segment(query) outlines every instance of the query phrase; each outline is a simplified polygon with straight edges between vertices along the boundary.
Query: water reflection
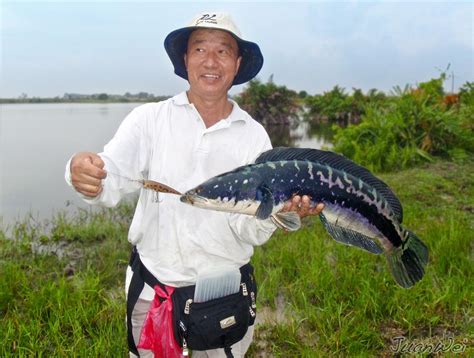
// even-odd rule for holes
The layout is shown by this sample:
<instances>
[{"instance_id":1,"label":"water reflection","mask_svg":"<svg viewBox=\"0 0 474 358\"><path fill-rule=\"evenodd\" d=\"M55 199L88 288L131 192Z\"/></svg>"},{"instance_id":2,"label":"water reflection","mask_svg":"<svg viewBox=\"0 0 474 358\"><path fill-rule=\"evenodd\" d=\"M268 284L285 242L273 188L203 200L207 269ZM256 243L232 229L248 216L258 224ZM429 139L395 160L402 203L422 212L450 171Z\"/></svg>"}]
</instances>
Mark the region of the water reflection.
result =
<instances>
[{"instance_id":1,"label":"water reflection","mask_svg":"<svg viewBox=\"0 0 474 358\"><path fill-rule=\"evenodd\" d=\"M295 129L294 125L265 124L264 126L269 136L274 147L284 146L288 147L290 146L294 146L295 141L297 140L299 136L292 133L292 128Z\"/></svg>"},{"instance_id":2,"label":"water reflection","mask_svg":"<svg viewBox=\"0 0 474 358\"><path fill-rule=\"evenodd\" d=\"M333 146L332 145L333 138L335 133L331 124L323 124L312 122L306 122L307 127L307 132L309 137L313 137L317 138L321 141L325 141L329 146Z\"/></svg>"},{"instance_id":3,"label":"water reflection","mask_svg":"<svg viewBox=\"0 0 474 358\"><path fill-rule=\"evenodd\" d=\"M332 143L333 131L329 125L316 124L304 121L296 121L287 125L277 125L267 124L265 127L274 147L284 146L287 147L300 147L320 149L323 148L332 148Z\"/></svg>"}]
</instances>

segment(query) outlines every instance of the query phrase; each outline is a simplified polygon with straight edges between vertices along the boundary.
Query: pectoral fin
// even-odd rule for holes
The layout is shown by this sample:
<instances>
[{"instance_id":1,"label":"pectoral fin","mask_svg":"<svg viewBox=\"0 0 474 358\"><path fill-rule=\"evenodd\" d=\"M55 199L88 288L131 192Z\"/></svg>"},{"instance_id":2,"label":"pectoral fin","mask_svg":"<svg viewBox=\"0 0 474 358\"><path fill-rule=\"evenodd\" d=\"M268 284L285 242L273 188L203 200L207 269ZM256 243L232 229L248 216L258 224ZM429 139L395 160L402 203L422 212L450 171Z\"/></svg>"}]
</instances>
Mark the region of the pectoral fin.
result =
<instances>
[{"instance_id":1,"label":"pectoral fin","mask_svg":"<svg viewBox=\"0 0 474 358\"><path fill-rule=\"evenodd\" d=\"M280 228L285 229L289 231L295 231L301 228L301 222L300 217L297 213L293 211L288 211L290 212L282 212L274 214L271 217L272 221Z\"/></svg>"},{"instance_id":2,"label":"pectoral fin","mask_svg":"<svg viewBox=\"0 0 474 358\"><path fill-rule=\"evenodd\" d=\"M255 214L258 219L267 219L271 215L274 205L274 201L272 193L270 189L266 186L262 186L257 189L256 199L261 202Z\"/></svg>"}]
</instances>

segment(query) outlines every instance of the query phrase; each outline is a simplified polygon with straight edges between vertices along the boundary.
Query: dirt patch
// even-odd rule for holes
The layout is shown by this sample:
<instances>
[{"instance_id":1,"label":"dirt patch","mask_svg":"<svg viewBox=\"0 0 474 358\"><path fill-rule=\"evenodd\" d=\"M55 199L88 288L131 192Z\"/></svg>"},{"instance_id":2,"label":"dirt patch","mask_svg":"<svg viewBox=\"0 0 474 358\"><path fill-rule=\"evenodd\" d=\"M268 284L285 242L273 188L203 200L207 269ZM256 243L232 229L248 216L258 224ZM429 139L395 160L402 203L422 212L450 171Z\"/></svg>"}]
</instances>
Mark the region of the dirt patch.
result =
<instances>
[{"instance_id":1,"label":"dirt patch","mask_svg":"<svg viewBox=\"0 0 474 358\"><path fill-rule=\"evenodd\" d=\"M41 255L52 255L57 256L60 260L64 259L67 260L67 264L63 270L64 276L69 277L74 275L76 270L77 265L79 261L83 256L83 251L71 242L60 240L62 241L51 242L47 242L35 241L31 243L31 251L36 254Z\"/></svg>"},{"instance_id":2,"label":"dirt patch","mask_svg":"<svg viewBox=\"0 0 474 358\"><path fill-rule=\"evenodd\" d=\"M275 309L267 306L260 306L257 310L257 315L255 323L255 327L254 340L250 351L252 357L265 358L272 358L275 356L271 352L270 346L272 341L273 329L276 325L289 323L289 318L291 315L289 311L289 307L282 292L279 292L275 298Z\"/></svg>"},{"instance_id":3,"label":"dirt patch","mask_svg":"<svg viewBox=\"0 0 474 358\"><path fill-rule=\"evenodd\" d=\"M280 291L275 298L275 303L276 309L274 310L269 307L259 307L255 323L257 327L259 325L263 325L288 324L288 317L285 311L286 302L283 294Z\"/></svg>"}]
</instances>

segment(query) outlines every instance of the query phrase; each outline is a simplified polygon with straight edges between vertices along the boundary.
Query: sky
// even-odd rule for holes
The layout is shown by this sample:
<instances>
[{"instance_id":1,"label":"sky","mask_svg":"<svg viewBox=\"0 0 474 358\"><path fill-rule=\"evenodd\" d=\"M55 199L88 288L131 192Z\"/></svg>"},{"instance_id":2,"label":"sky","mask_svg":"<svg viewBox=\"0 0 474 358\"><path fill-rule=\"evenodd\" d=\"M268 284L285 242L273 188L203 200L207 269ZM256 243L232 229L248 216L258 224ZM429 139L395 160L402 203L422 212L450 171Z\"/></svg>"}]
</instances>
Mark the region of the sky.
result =
<instances>
[{"instance_id":1,"label":"sky","mask_svg":"<svg viewBox=\"0 0 474 358\"><path fill-rule=\"evenodd\" d=\"M323 93L338 85L350 93L354 87L367 91L372 88L388 92L395 86L413 85L436 77L449 66L445 90L457 89L467 81L474 81L474 36L473 31L474 1L394 1L232 2L177 1L171 2L146 1L17 1L0 0L0 97L19 97L22 93L32 97L48 97L61 96L65 93L104 93L117 94L147 92L157 95L172 95L187 89L188 83L174 74L172 65L163 47L164 37L173 30L187 25L194 15L202 11L229 11L242 33L243 38L258 43L266 60L258 78L265 82L273 75L274 82L297 91L304 90L310 94ZM244 85L232 87L231 95L244 90Z\"/></svg>"}]
</instances>

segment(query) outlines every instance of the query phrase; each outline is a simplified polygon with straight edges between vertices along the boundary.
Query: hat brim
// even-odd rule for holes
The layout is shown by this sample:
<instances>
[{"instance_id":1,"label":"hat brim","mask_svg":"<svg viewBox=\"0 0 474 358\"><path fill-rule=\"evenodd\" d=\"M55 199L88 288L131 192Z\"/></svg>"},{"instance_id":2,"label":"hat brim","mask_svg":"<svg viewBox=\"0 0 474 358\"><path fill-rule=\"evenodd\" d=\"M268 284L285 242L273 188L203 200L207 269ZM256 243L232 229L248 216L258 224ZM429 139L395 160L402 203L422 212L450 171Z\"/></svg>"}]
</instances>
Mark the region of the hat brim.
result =
<instances>
[{"instance_id":1,"label":"hat brim","mask_svg":"<svg viewBox=\"0 0 474 358\"><path fill-rule=\"evenodd\" d=\"M237 73L232 84L235 85L241 84L247 82L256 76L262 67L263 65L263 56L258 45L252 42L243 40L232 33L223 29L219 29L217 30L225 31L232 35L235 39L239 47L240 55L242 57L238 73ZM207 28L202 26L196 27L195 26L178 29L172 32L165 38L164 45L167 53L174 67L175 74L187 80L188 80L187 72L184 60L184 54L186 53L188 40L190 35L194 30L198 29ZM209 27L209 29L217 29Z\"/></svg>"}]
</instances>

